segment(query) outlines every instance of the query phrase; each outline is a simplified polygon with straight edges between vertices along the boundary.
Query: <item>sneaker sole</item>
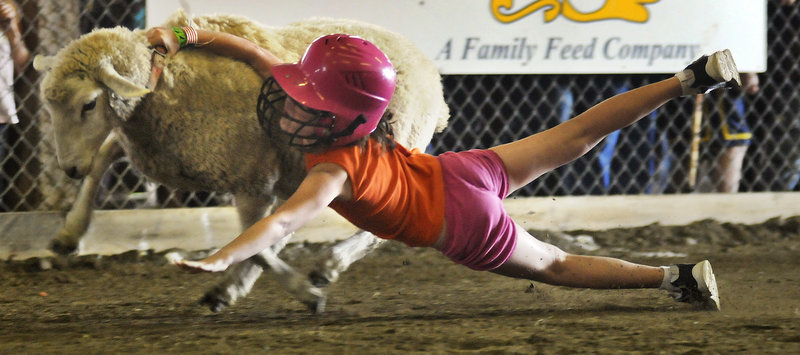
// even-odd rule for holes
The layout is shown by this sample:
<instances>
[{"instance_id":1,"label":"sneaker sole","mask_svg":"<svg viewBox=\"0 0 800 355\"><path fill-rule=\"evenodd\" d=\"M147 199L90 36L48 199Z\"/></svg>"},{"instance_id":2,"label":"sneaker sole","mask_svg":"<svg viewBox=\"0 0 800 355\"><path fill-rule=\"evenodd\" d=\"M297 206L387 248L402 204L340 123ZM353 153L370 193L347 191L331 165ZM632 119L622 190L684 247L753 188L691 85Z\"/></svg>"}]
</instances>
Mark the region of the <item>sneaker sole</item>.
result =
<instances>
[{"instance_id":1,"label":"sneaker sole","mask_svg":"<svg viewBox=\"0 0 800 355\"><path fill-rule=\"evenodd\" d=\"M692 270L692 275L698 284L698 288L703 294L704 298L706 298L704 306L706 308L714 310L720 310L720 303L717 285L714 274L709 261L705 260L704 261L697 263Z\"/></svg>"},{"instance_id":2,"label":"sneaker sole","mask_svg":"<svg viewBox=\"0 0 800 355\"><path fill-rule=\"evenodd\" d=\"M726 83L731 84L735 81L737 87L742 86L740 76L732 55L729 49L724 49L726 50L716 52L710 57L706 65L706 72L713 78L720 79Z\"/></svg>"}]
</instances>

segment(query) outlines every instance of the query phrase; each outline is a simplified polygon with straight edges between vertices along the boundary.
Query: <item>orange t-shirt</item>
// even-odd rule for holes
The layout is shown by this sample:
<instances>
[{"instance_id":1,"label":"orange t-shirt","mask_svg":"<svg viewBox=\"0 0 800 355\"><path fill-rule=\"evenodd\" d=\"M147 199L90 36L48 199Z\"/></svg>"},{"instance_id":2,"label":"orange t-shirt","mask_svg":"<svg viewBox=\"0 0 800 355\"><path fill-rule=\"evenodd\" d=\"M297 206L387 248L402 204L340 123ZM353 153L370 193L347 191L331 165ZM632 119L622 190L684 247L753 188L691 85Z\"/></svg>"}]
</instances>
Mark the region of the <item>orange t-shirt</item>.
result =
<instances>
[{"instance_id":1,"label":"orange t-shirt","mask_svg":"<svg viewBox=\"0 0 800 355\"><path fill-rule=\"evenodd\" d=\"M365 148L351 146L338 148L322 153L306 153L305 157L307 170L320 163L327 162L342 166L348 174L353 190L353 198L349 201L334 200L329 206L356 226L373 233L382 238L398 240L410 246L430 246L435 242L443 227L445 206L441 165L436 157L422 153L417 149L410 151L398 144L392 152L385 152L379 143L369 140Z\"/></svg>"}]
</instances>

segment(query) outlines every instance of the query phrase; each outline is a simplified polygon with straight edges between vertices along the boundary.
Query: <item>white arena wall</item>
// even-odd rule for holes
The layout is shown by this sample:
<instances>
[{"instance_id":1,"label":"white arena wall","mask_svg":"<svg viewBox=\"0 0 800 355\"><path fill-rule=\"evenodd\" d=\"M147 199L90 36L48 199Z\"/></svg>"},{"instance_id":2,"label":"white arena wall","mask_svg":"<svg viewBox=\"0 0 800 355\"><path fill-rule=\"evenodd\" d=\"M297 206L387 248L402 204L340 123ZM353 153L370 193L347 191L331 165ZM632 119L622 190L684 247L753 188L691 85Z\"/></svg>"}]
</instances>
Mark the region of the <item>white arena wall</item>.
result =
<instances>
[{"instance_id":1,"label":"white arena wall","mask_svg":"<svg viewBox=\"0 0 800 355\"><path fill-rule=\"evenodd\" d=\"M566 231L581 229L596 230L642 226L655 223L666 225L683 225L705 219L746 224L757 224L776 217L782 218L800 215L800 192L772 193L645 195L514 198L506 200L506 208L515 220L526 228L541 230ZM119 210L97 210L81 247L81 254L115 254L134 249L160 251L175 247L191 250L197 250L220 247L239 234L239 225L234 207ZM53 212L0 213L0 259L51 255L45 247L61 225L61 214ZM356 229L333 211L329 210L296 233L291 242L329 242L346 237Z\"/></svg>"}]
</instances>

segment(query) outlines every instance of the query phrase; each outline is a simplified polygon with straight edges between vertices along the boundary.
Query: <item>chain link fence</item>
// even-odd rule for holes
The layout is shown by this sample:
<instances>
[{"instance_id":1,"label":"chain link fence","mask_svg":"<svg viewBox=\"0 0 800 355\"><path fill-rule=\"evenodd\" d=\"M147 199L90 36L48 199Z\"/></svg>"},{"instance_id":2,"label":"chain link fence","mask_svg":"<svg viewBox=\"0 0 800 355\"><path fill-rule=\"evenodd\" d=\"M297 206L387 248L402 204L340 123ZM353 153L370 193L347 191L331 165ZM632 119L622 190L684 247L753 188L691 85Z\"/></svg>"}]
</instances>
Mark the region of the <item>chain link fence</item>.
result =
<instances>
[{"instance_id":1,"label":"chain link fence","mask_svg":"<svg viewBox=\"0 0 800 355\"><path fill-rule=\"evenodd\" d=\"M732 92L707 96L700 102L693 98L675 100L634 125L609 136L587 155L542 177L516 194L522 196L691 193L713 191L787 191L800 189L800 144L796 138L800 132L800 97L797 89L800 85L800 13L798 5L782 6L771 0L768 5L768 72L747 77L758 79L758 92ZM666 78L672 74L647 75L444 75L445 93L452 115L449 128L435 137L429 148L430 153L487 147L511 141L559 124L611 95ZM61 210L69 208L80 182L69 180L57 166L50 119L38 99L38 75L29 63L14 75L14 87L19 123L2 125L0 185L0 211ZM32 54L53 55L70 40L97 27L123 26L140 29L144 23L144 0L18 0L20 27L25 44ZM206 192L183 192L150 183L123 159L115 163L104 178L95 205L102 209L225 205L230 203L229 196ZM4 54L0 62L12 60Z\"/></svg>"}]
</instances>

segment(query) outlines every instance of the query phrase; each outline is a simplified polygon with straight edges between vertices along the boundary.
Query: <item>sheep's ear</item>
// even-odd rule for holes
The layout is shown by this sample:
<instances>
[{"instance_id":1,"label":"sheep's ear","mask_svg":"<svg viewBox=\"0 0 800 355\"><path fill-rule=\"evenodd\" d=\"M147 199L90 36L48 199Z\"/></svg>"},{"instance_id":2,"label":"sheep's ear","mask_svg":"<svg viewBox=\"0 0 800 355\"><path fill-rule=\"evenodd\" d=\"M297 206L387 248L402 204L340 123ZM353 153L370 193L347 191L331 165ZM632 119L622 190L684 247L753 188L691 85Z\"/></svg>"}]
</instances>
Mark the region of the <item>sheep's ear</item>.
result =
<instances>
[{"instance_id":1,"label":"sheep's ear","mask_svg":"<svg viewBox=\"0 0 800 355\"><path fill-rule=\"evenodd\" d=\"M120 75L108 61L102 61L98 68L98 77L100 82L110 89L109 104L119 118L125 121L131 117L137 104L141 101L142 97L151 91L146 88L138 85Z\"/></svg>"},{"instance_id":2,"label":"sheep's ear","mask_svg":"<svg viewBox=\"0 0 800 355\"><path fill-rule=\"evenodd\" d=\"M56 61L54 56L35 55L33 63L34 69L40 72L48 71L54 66Z\"/></svg>"},{"instance_id":3,"label":"sheep's ear","mask_svg":"<svg viewBox=\"0 0 800 355\"><path fill-rule=\"evenodd\" d=\"M111 64L109 61L104 61L100 63L98 76L99 76L100 81L116 94L124 98L139 98L151 92L146 87L140 86L121 76Z\"/></svg>"}]
</instances>

